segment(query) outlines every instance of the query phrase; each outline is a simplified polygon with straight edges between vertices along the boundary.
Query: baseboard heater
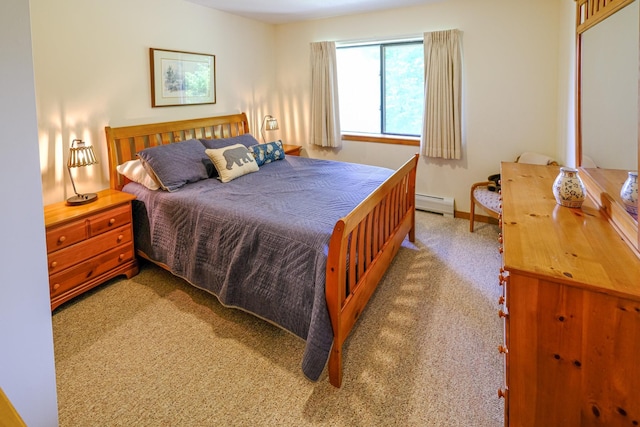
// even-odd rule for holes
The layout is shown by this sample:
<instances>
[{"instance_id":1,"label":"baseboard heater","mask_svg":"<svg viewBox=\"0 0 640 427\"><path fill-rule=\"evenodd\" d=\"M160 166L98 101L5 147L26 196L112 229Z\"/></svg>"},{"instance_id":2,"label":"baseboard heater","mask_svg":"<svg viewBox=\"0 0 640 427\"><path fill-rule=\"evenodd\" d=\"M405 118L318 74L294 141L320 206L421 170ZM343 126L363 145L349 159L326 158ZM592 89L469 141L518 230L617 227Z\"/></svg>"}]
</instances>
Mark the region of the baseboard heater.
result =
<instances>
[{"instance_id":1,"label":"baseboard heater","mask_svg":"<svg viewBox=\"0 0 640 427\"><path fill-rule=\"evenodd\" d=\"M416 209L429 212L441 214L445 216L452 217L454 216L454 199L451 197L444 197L428 195L416 193L415 199Z\"/></svg>"}]
</instances>

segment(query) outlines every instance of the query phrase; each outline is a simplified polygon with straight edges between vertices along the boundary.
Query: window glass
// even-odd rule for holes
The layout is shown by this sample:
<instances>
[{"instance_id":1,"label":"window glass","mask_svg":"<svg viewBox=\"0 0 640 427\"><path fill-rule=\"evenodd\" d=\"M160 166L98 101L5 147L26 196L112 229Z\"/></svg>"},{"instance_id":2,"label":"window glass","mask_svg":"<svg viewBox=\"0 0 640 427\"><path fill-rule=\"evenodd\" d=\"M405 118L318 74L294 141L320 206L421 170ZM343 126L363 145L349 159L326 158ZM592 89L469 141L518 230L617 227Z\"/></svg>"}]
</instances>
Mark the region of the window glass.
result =
<instances>
[{"instance_id":1,"label":"window glass","mask_svg":"<svg viewBox=\"0 0 640 427\"><path fill-rule=\"evenodd\" d=\"M423 106L424 57L422 40L417 42L385 43L343 47L337 48L339 98L341 127L343 132L369 133L411 136L419 136L422 128Z\"/></svg>"}]
</instances>

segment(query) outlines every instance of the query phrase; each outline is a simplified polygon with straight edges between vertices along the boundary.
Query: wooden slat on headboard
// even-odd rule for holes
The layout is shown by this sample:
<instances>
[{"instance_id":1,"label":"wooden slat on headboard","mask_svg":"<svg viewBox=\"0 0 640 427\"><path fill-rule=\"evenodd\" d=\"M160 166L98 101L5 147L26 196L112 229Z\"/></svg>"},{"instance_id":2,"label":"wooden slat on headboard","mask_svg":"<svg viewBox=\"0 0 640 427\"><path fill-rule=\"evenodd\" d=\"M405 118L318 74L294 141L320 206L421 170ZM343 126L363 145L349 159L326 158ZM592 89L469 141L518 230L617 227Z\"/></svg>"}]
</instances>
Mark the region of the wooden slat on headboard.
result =
<instances>
[{"instance_id":1,"label":"wooden slat on headboard","mask_svg":"<svg viewBox=\"0 0 640 427\"><path fill-rule=\"evenodd\" d=\"M116 167L126 161L136 159L138 152L145 148L166 144L175 143L195 138L212 139L227 138L249 133L248 119L245 113L197 119L119 127L105 127L109 162L110 188L119 190L127 183L126 179L117 172Z\"/></svg>"}]
</instances>

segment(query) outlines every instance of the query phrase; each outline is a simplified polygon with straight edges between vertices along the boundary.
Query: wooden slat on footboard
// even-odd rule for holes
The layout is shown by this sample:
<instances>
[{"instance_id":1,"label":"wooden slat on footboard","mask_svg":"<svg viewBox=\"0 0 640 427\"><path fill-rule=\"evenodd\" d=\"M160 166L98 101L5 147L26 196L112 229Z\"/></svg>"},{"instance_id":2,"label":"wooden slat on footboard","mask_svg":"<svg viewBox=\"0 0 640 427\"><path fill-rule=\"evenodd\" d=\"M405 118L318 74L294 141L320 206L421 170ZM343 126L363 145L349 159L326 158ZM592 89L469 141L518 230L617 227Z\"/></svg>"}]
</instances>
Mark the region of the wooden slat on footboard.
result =
<instances>
[{"instance_id":1,"label":"wooden slat on footboard","mask_svg":"<svg viewBox=\"0 0 640 427\"><path fill-rule=\"evenodd\" d=\"M415 183L418 155L416 154L350 213L336 223L330 242L326 274L326 297L334 335L334 339L329 361L329 377L332 385L340 387L342 379L342 346L347 337L407 235L412 242L415 238Z\"/></svg>"}]
</instances>

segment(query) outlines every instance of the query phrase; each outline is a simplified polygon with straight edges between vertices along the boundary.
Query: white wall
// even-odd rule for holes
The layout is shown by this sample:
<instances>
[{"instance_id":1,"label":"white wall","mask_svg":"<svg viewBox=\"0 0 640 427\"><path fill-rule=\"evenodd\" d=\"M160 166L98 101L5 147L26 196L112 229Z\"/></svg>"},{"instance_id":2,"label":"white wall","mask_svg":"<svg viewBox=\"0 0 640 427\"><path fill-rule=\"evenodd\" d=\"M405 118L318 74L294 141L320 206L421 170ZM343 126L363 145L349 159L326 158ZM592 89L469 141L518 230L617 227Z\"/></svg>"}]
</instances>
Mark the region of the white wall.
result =
<instances>
[{"instance_id":1,"label":"white wall","mask_svg":"<svg viewBox=\"0 0 640 427\"><path fill-rule=\"evenodd\" d=\"M523 151L537 151L558 159L563 164L573 164L573 58L573 44L574 0L484 0L454 0L380 12L274 26L216 11L182 0L115 0L107 2L68 0L61 2L31 0L36 88L44 204L62 200L73 192L64 166L70 141L77 136L95 144L102 165L76 171L79 191L95 191L108 186L104 127L197 117L243 111L250 113L252 131L257 134L263 114L274 114L280 121L279 135L285 142L303 144L309 156L373 164L395 168L417 151L417 147L345 141L341 151L315 149L308 145L310 92L309 42L323 40L345 40L413 34L456 27L463 31L464 71L464 140L463 159L456 162L422 158L418 169L418 192L455 197L457 210L469 211L468 191L470 184L498 171L501 160L510 161ZM150 108L148 47L182 50L215 54L217 62L217 105Z\"/></svg>"},{"instance_id":2,"label":"white wall","mask_svg":"<svg viewBox=\"0 0 640 427\"><path fill-rule=\"evenodd\" d=\"M418 149L414 147L345 141L341 151L315 149L308 145L310 85L309 42L325 40L340 41L378 37L418 34L429 31L457 28L463 31L464 87L464 138L463 159L459 161L444 161L421 158L418 170L417 191L429 194L455 197L456 210L469 212L469 189L471 184L499 171L500 161L513 161L522 151L535 151L557 158L561 154L559 136L559 71L568 71L559 65L561 4L556 0L449 0L443 2L387 11L277 26L277 81L280 104L277 113L280 119L283 140L304 145L310 156L396 167Z\"/></svg>"},{"instance_id":3,"label":"white wall","mask_svg":"<svg viewBox=\"0 0 640 427\"><path fill-rule=\"evenodd\" d=\"M0 126L2 133L0 144L0 157L4 160L0 171L0 195L3 205L0 215L0 310L0 385L24 420L31 427L57 426L57 404L44 224L38 149L35 99L28 0L3 0L0 9L0 98Z\"/></svg>"},{"instance_id":4,"label":"white wall","mask_svg":"<svg viewBox=\"0 0 640 427\"><path fill-rule=\"evenodd\" d=\"M96 191L109 186L104 127L196 118L245 111L249 114L251 128L256 130L263 115L268 113L274 92L275 60L269 49L275 40L275 27L207 8L182 0L67 0L61 1L31 0L31 13L43 194L45 204L63 200L74 193L65 166L71 139L78 137L92 143L97 150L100 166L79 170L76 184L80 192ZM150 47L216 55L216 104L206 105L151 108L149 53Z\"/></svg>"},{"instance_id":5,"label":"white wall","mask_svg":"<svg viewBox=\"0 0 640 427\"><path fill-rule=\"evenodd\" d=\"M559 34L558 43L559 47L558 98L558 145L556 153L560 163L569 166L576 166L576 149L575 145L576 129L576 112L575 108L576 100L575 90L576 86L576 38L575 34L576 8L575 0L560 0L560 6Z\"/></svg>"}]
</instances>

